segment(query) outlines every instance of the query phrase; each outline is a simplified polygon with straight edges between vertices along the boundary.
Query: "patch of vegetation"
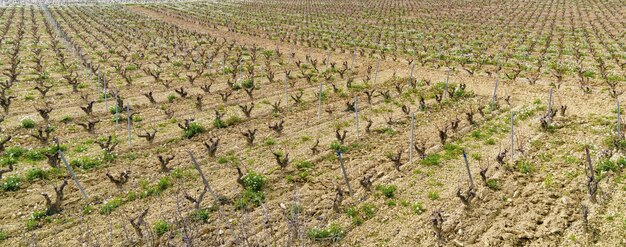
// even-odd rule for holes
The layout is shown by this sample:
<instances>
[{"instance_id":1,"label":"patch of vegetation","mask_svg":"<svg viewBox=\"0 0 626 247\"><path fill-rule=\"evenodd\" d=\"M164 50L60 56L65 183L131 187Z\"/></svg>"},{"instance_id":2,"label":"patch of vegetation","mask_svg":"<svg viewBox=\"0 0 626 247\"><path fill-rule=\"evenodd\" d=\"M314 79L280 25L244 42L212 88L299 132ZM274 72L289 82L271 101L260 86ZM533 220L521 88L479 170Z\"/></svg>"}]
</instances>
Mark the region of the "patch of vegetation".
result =
<instances>
[{"instance_id":1,"label":"patch of vegetation","mask_svg":"<svg viewBox=\"0 0 626 247\"><path fill-rule=\"evenodd\" d=\"M297 161L295 162L294 162L297 169L300 170L308 170L313 168L314 164L312 162L308 161Z\"/></svg>"},{"instance_id":2,"label":"patch of vegetation","mask_svg":"<svg viewBox=\"0 0 626 247\"><path fill-rule=\"evenodd\" d=\"M29 118L25 118L21 120L21 127L25 129L31 129L35 127L36 123L33 119Z\"/></svg>"},{"instance_id":3,"label":"patch of vegetation","mask_svg":"<svg viewBox=\"0 0 626 247\"><path fill-rule=\"evenodd\" d=\"M306 142L310 140L311 138L311 136L305 135L304 135L300 137L300 141L302 142Z\"/></svg>"},{"instance_id":4,"label":"patch of vegetation","mask_svg":"<svg viewBox=\"0 0 626 247\"><path fill-rule=\"evenodd\" d=\"M276 144L276 140L272 137L267 137L264 142L265 145L268 146L272 146Z\"/></svg>"},{"instance_id":5,"label":"patch of vegetation","mask_svg":"<svg viewBox=\"0 0 626 247\"><path fill-rule=\"evenodd\" d=\"M173 103L176 98L177 97L173 94L169 94L167 97L167 99L169 103Z\"/></svg>"},{"instance_id":6,"label":"patch of vegetation","mask_svg":"<svg viewBox=\"0 0 626 247\"><path fill-rule=\"evenodd\" d=\"M357 206L347 208L345 212L353 221L353 224L357 225L361 225L364 221L370 219L374 217L376 209L374 205L366 203L362 205L360 206L362 207L355 207Z\"/></svg>"},{"instance_id":7,"label":"patch of vegetation","mask_svg":"<svg viewBox=\"0 0 626 247\"><path fill-rule=\"evenodd\" d=\"M397 134L397 131L394 129L390 127L386 127L382 128L378 128L373 131L380 134L386 134L390 136Z\"/></svg>"},{"instance_id":8,"label":"patch of vegetation","mask_svg":"<svg viewBox=\"0 0 626 247\"><path fill-rule=\"evenodd\" d=\"M413 204L412 208L414 213L420 215L418 214L423 214L421 213L425 212L425 208L423 204L424 203L418 202L414 204Z\"/></svg>"},{"instance_id":9,"label":"patch of vegetation","mask_svg":"<svg viewBox=\"0 0 626 247\"><path fill-rule=\"evenodd\" d=\"M479 153L473 153L472 152L471 157L473 160L482 161L483 159L482 155Z\"/></svg>"},{"instance_id":10,"label":"patch of vegetation","mask_svg":"<svg viewBox=\"0 0 626 247\"><path fill-rule=\"evenodd\" d=\"M608 159L603 159L598 162L595 166L595 171L598 176L602 176L602 174L610 171L613 172L617 172L619 169L619 165L614 162ZM622 159L617 162L624 163L623 157Z\"/></svg>"},{"instance_id":11,"label":"patch of vegetation","mask_svg":"<svg viewBox=\"0 0 626 247\"><path fill-rule=\"evenodd\" d=\"M90 148L87 146L83 145L79 145L74 148L74 152L79 153L81 153L86 151Z\"/></svg>"},{"instance_id":12,"label":"patch of vegetation","mask_svg":"<svg viewBox=\"0 0 626 247\"><path fill-rule=\"evenodd\" d=\"M94 158L87 156L79 158L78 158L71 161L70 164L72 166L82 168L82 169L87 171L92 169L101 167L102 163L103 162L99 159Z\"/></svg>"},{"instance_id":13,"label":"patch of vegetation","mask_svg":"<svg viewBox=\"0 0 626 247\"><path fill-rule=\"evenodd\" d=\"M48 175L46 171L40 168L32 168L28 170L26 174L26 180L30 182L37 180L46 180Z\"/></svg>"},{"instance_id":14,"label":"patch of vegetation","mask_svg":"<svg viewBox=\"0 0 626 247\"><path fill-rule=\"evenodd\" d=\"M454 91L453 95L453 99L456 100L460 100L466 98L472 97L473 93L474 92L468 91L467 91L464 89L458 88L458 90Z\"/></svg>"},{"instance_id":15,"label":"patch of vegetation","mask_svg":"<svg viewBox=\"0 0 626 247\"><path fill-rule=\"evenodd\" d=\"M126 196L126 199L128 202L133 201L137 198L137 193L134 191L129 191Z\"/></svg>"},{"instance_id":16,"label":"patch of vegetation","mask_svg":"<svg viewBox=\"0 0 626 247\"><path fill-rule=\"evenodd\" d=\"M295 202L291 204L290 204L287 215L285 216L290 220L291 220L295 219L297 215L298 215L302 212L303 208L300 203Z\"/></svg>"},{"instance_id":17,"label":"patch of vegetation","mask_svg":"<svg viewBox=\"0 0 626 247\"><path fill-rule=\"evenodd\" d=\"M40 211L38 210L33 212L27 222L26 228L30 231L34 230L40 227L41 225L40 223L42 219L46 218L46 212L42 210Z\"/></svg>"},{"instance_id":18,"label":"patch of vegetation","mask_svg":"<svg viewBox=\"0 0 626 247\"><path fill-rule=\"evenodd\" d=\"M8 235L4 230L0 229L0 243L1 243L8 238Z\"/></svg>"},{"instance_id":19,"label":"patch of vegetation","mask_svg":"<svg viewBox=\"0 0 626 247\"><path fill-rule=\"evenodd\" d=\"M1 158L0 156L0 165L1 167L5 167L10 165L14 165L17 164L18 160L17 158L5 155L4 154Z\"/></svg>"},{"instance_id":20,"label":"patch of vegetation","mask_svg":"<svg viewBox=\"0 0 626 247\"><path fill-rule=\"evenodd\" d=\"M88 215L92 213L94 209L94 206L92 205L85 205L87 206L83 207L82 214L84 215Z\"/></svg>"},{"instance_id":21,"label":"patch of vegetation","mask_svg":"<svg viewBox=\"0 0 626 247\"><path fill-rule=\"evenodd\" d=\"M114 106L109 107L109 112L112 116L113 115L117 113L119 114L119 113L123 111L123 109L121 109L116 105Z\"/></svg>"},{"instance_id":22,"label":"patch of vegetation","mask_svg":"<svg viewBox=\"0 0 626 247\"><path fill-rule=\"evenodd\" d=\"M580 163L580 159L576 157L569 155L564 157L564 161L566 164L570 164L571 165Z\"/></svg>"},{"instance_id":23,"label":"patch of vegetation","mask_svg":"<svg viewBox=\"0 0 626 247\"><path fill-rule=\"evenodd\" d=\"M169 231L171 227L170 224L163 220L157 220L159 221L155 222L154 227L153 226L154 232L158 235L156 236L161 236L168 232Z\"/></svg>"},{"instance_id":24,"label":"patch of vegetation","mask_svg":"<svg viewBox=\"0 0 626 247\"><path fill-rule=\"evenodd\" d=\"M286 176L287 181L292 182L297 182L295 181L303 182L307 182L309 179L310 173L314 166L314 164L309 161L297 160L292 163L294 163L297 170L296 174L291 174Z\"/></svg>"},{"instance_id":25,"label":"patch of vegetation","mask_svg":"<svg viewBox=\"0 0 626 247\"><path fill-rule=\"evenodd\" d=\"M138 158L138 154L134 152L132 152L128 154L127 157L128 159L132 161L137 159Z\"/></svg>"},{"instance_id":26,"label":"patch of vegetation","mask_svg":"<svg viewBox=\"0 0 626 247\"><path fill-rule=\"evenodd\" d=\"M221 119L219 118L217 118L213 120L213 125L214 127L219 129L222 128L226 128L227 126L227 124Z\"/></svg>"},{"instance_id":27,"label":"patch of vegetation","mask_svg":"<svg viewBox=\"0 0 626 247\"><path fill-rule=\"evenodd\" d=\"M472 131L470 135L474 138L477 139L479 139L483 137L483 135L481 131L479 130L476 130Z\"/></svg>"},{"instance_id":28,"label":"patch of vegetation","mask_svg":"<svg viewBox=\"0 0 626 247\"><path fill-rule=\"evenodd\" d=\"M255 207L260 206L261 203L265 201L265 193L261 191L257 191L257 192L250 190L245 190L240 196L236 198L234 202L234 206L236 210L240 210L247 209L251 207Z\"/></svg>"},{"instance_id":29,"label":"patch of vegetation","mask_svg":"<svg viewBox=\"0 0 626 247\"><path fill-rule=\"evenodd\" d=\"M7 177L5 181L3 182L1 186L3 191L7 192L8 191L17 191L20 187L21 179L20 177L16 175L12 175L12 176Z\"/></svg>"},{"instance_id":30,"label":"patch of vegetation","mask_svg":"<svg viewBox=\"0 0 626 247\"><path fill-rule=\"evenodd\" d=\"M434 201L435 200L439 199L439 193L436 191L428 191L427 196L430 199Z\"/></svg>"},{"instance_id":31,"label":"patch of vegetation","mask_svg":"<svg viewBox=\"0 0 626 247\"><path fill-rule=\"evenodd\" d=\"M192 212L191 217L194 221L202 222L207 224L210 217L211 211L208 209L200 209Z\"/></svg>"},{"instance_id":32,"label":"patch of vegetation","mask_svg":"<svg viewBox=\"0 0 626 247\"><path fill-rule=\"evenodd\" d=\"M250 190L254 192L258 192L262 190L262 189L265 185L267 179L263 175L253 171L249 171L242 179L246 190Z\"/></svg>"},{"instance_id":33,"label":"patch of vegetation","mask_svg":"<svg viewBox=\"0 0 626 247\"><path fill-rule=\"evenodd\" d=\"M120 206L122 205L122 199L118 197L115 197L107 202L101 206L100 213L104 215L108 215L111 213Z\"/></svg>"},{"instance_id":34,"label":"patch of vegetation","mask_svg":"<svg viewBox=\"0 0 626 247\"><path fill-rule=\"evenodd\" d=\"M165 177L160 178L156 183L151 185L148 180L142 178L139 182L140 186L142 189L140 196L142 198L149 197L147 196L159 195L163 192L169 188L171 188L173 185L169 176L165 176Z\"/></svg>"},{"instance_id":35,"label":"patch of vegetation","mask_svg":"<svg viewBox=\"0 0 626 247\"><path fill-rule=\"evenodd\" d=\"M536 103L534 107L525 107L523 108L515 114L515 120L513 120L517 123L519 121L524 121L536 113L539 109L537 104Z\"/></svg>"},{"instance_id":36,"label":"patch of vegetation","mask_svg":"<svg viewBox=\"0 0 626 247\"><path fill-rule=\"evenodd\" d=\"M28 152L28 150L22 147L18 146L14 146L5 149L5 152L3 156L8 157L12 157L17 159L19 158Z\"/></svg>"},{"instance_id":37,"label":"patch of vegetation","mask_svg":"<svg viewBox=\"0 0 626 247\"><path fill-rule=\"evenodd\" d=\"M347 152L348 148L347 146L342 145L339 141L335 140L330 145L330 149L336 151L341 151L343 153Z\"/></svg>"},{"instance_id":38,"label":"patch of vegetation","mask_svg":"<svg viewBox=\"0 0 626 247\"><path fill-rule=\"evenodd\" d=\"M132 117L132 121L135 122L142 122L143 120L143 118L139 115L135 115Z\"/></svg>"},{"instance_id":39,"label":"patch of vegetation","mask_svg":"<svg viewBox=\"0 0 626 247\"><path fill-rule=\"evenodd\" d=\"M535 170L534 165L530 162L526 160L522 160L518 162L517 169L520 172L525 174L529 174L533 172Z\"/></svg>"},{"instance_id":40,"label":"patch of vegetation","mask_svg":"<svg viewBox=\"0 0 626 247\"><path fill-rule=\"evenodd\" d=\"M484 144L487 145L494 145L496 144L494 139L492 138L487 138L489 139L485 140Z\"/></svg>"},{"instance_id":41,"label":"patch of vegetation","mask_svg":"<svg viewBox=\"0 0 626 247\"><path fill-rule=\"evenodd\" d=\"M397 190L397 187L394 185L384 185L380 184L376 186L376 190L380 191L384 196L391 199L392 197L393 199L395 195L395 191Z\"/></svg>"},{"instance_id":42,"label":"patch of vegetation","mask_svg":"<svg viewBox=\"0 0 626 247\"><path fill-rule=\"evenodd\" d=\"M543 185L547 188L553 187L552 186L554 182L553 175L551 174L547 174L544 179L543 184Z\"/></svg>"},{"instance_id":43,"label":"patch of vegetation","mask_svg":"<svg viewBox=\"0 0 626 247\"><path fill-rule=\"evenodd\" d=\"M314 228L310 229L307 233L308 238L315 241L329 241L336 242L340 240L344 237L345 233L343 229L337 224L333 223L328 226L324 228L318 229L319 228Z\"/></svg>"},{"instance_id":44,"label":"patch of vegetation","mask_svg":"<svg viewBox=\"0 0 626 247\"><path fill-rule=\"evenodd\" d=\"M162 192L171 187L172 185L171 181L170 181L169 177L161 177L163 178L159 179L156 185L156 189L158 190L158 193Z\"/></svg>"},{"instance_id":45,"label":"patch of vegetation","mask_svg":"<svg viewBox=\"0 0 626 247\"><path fill-rule=\"evenodd\" d=\"M184 129L183 134L184 137L188 139L189 139L197 135L198 134L205 132L205 128L203 126L196 122L191 122L193 123L190 123L188 128Z\"/></svg>"},{"instance_id":46,"label":"patch of vegetation","mask_svg":"<svg viewBox=\"0 0 626 247\"><path fill-rule=\"evenodd\" d=\"M44 149L35 149L37 150L32 150L26 153L24 156L27 160L32 161L40 161L46 159L46 156L43 154L47 151Z\"/></svg>"},{"instance_id":47,"label":"patch of vegetation","mask_svg":"<svg viewBox=\"0 0 626 247\"><path fill-rule=\"evenodd\" d=\"M224 126L221 128L234 125L243 121L243 119L237 115L234 115L229 117L224 121L223 122ZM216 126L215 126L216 128L218 127Z\"/></svg>"},{"instance_id":48,"label":"patch of vegetation","mask_svg":"<svg viewBox=\"0 0 626 247\"><path fill-rule=\"evenodd\" d=\"M224 155L219 157L218 156L217 162L220 164L225 164L229 163L233 165L235 165L239 164L239 161L235 153L233 152L229 152Z\"/></svg>"},{"instance_id":49,"label":"patch of vegetation","mask_svg":"<svg viewBox=\"0 0 626 247\"><path fill-rule=\"evenodd\" d=\"M250 89L254 87L254 83L252 79L245 79L243 80L242 80L240 84L242 85L240 86L246 89Z\"/></svg>"},{"instance_id":50,"label":"patch of vegetation","mask_svg":"<svg viewBox=\"0 0 626 247\"><path fill-rule=\"evenodd\" d=\"M455 144L452 143L448 143L443 146L443 150L445 151L445 155L446 159L452 159L460 157L463 152L462 148L459 146Z\"/></svg>"},{"instance_id":51,"label":"patch of vegetation","mask_svg":"<svg viewBox=\"0 0 626 247\"><path fill-rule=\"evenodd\" d=\"M437 153L436 153L425 156L420 162L422 165L429 166L435 166L440 165L441 159L441 155Z\"/></svg>"},{"instance_id":52,"label":"patch of vegetation","mask_svg":"<svg viewBox=\"0 0 626 247\"><path fill-rule=\"evenodd\" d=\"M497 179L487 179L486 182L487 187L493 190L498 190L500 189L499 182Z\"/></svg>"},{"instance_id":53,"label":"patch of vegetation","mask_svg":"<svg viewBox=\"0 0 626 247\"><path fill-rule=\"evenodd\" d=\"M108 152L104 150L102 152L102 160L107 163L113 163L117 157L117 155L116 153Z\"/></svg>"}]
</instances>

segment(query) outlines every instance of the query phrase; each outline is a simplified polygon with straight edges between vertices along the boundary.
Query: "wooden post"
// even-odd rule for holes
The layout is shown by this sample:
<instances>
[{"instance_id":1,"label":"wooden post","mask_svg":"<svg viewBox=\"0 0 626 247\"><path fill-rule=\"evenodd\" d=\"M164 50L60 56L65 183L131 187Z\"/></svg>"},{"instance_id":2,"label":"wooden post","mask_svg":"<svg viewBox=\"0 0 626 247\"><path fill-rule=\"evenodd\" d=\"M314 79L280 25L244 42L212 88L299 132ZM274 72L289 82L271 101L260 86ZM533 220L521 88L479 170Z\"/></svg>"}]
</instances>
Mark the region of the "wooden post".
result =
<instances>
[{"instance_id":1,"label":"wooden post","mask_svg":"<svg viewBox=\"0 0 626 247\"><path fill-rule=\"evenodd\" d=\"M411 125L410 138L409 155L409 162L412 163L413 161L413 155L414 137L414 114L412 111L411 116Z\"/></svg>"},{"instance_id":2,"label":"wooden post","mask_svg":"<svg viewBox=\"0 0 626 247\"><path fill-rule=\"evenodd\" d=\"M58 153L61 159L64 163L67 169L75 183L79 189L84 198L87 199L89 198L87 194L79 182L73 170L65 158L62 151L61 150L57 150Z\"/></svg>"},{"instance_id":3,"label":"wooden post","mask_svg":"<svg viewBox=\"0 0 626 247\"><path fill-rule=\"evenodd\" d=\"M350 185L348 175L346 170L344 164L340 150L337 150L337 154L341 169L347 186L349 191L350 196L353 197L353 193Z\"/></svg>"},{"instance_id":4,"label":"wooden post","mask_svg":"<svg viewBox=\"0 0 626 247\"><path fill-rule=\"evenodd\" d=\"M331 54L330 50L327 54L326 63L326 68L328 69L330 66L330 60Z\"/></svg>"},{"instance_id":5,"label":"wooden post","mask_svg":"<svg viewBox=\"0 0 626 247\"><path fill-rule=\"evenodd\" d=\"M321 82L319 88L318 107L318 111L317 116L319 122L321 118L321 103L322 99L323 85Z\"/></svg>"},{"instance_id":6,"label":"wooden post","mask_svg":"<svg viewBox=\"0 0 626 247\"><path fill-rule=\"evenodd\" d=\"M127 119L128 137L128 141L129 147L132 147L131 140L131 120L132 122L130 111L130 103L126 105L127 115Z\"/></svg>"},{"instance_id":7,"label":"wooden post","mask_svg":"<svg viewBox=\"0 0 626 247\"><path fill-rule=\"evenodd\" d=\"M92 89L95 84L96 86L96 84L93 79L93 74L91 72L89 67L85 67L85 80L88 80L90 83Z\"/></svg>"},{"instance_id":8,"label":"wooden post","mask_svg":"<svg viewBox=\"0 0 626 247\"><path fill-rule=\"evenodd\" d=\"M466 166L467 171L470 184L470 188L473 188L474 186L474 185L470 169L469 164L465 150L463 150L463 156Z\"/></svg>"},{"instance_id":9,"label":"wooden post","mask_svg":"<svg viewBox=\"0 0 626 247\"><path fill-rule=\"evenodd\" d=\"M100 70L98 66L97 83L97 94L96 101L99 100L100 96Z\"/></svg>"},{"instance_id":10,"label":"wooden post","mask_svg":"<svg viewBox=\"0 0 626 247\"><path fill-rule=\"evenodd\" d=\"M493 111L496 98L497 94L497 90L499 82L499 79L497 74L496 76L496 80L493 93L491 102L490 107L490 109L491 113Z\"/></svg>"},{"instance_id":11,"label":"wooden post","mask_svg":"<svg viewBox=\"0 0 626 247\"><path fill-rule=\"evenodd\" d=\"M116 131L118 129L119 121L119 108L117 103L119 99L118 92L120 91L116 91L115 96L115 120L116 124L115 127Z\"/></svg>"},{"instance_id":12,"label":"wooden post","mask_svg":"<svg viewBox=\"0 0 626 247\"><path fill-rule=\"evenodd\" d=\"M548 111L548 119L550 119L551 121L552 109L553 89L551 86L549 93Z\"/></svg>"},{"instance_id":13,"label":"wooden post","mask_svg":"<svg viewBox=\"0 0 626 247\"><path fill-rule=\"evenodd\" d=\"M375 75L374 82L375 83L377 82L377 78L379 69L380 58L378 58L376 65Z\"/></svg>"},{"instance_id":14,"label":"wooden post","mask_svg":"<svg viewBox=\"0 0 626 247\"><path fill-rule=\"evenodd\" d=\"M107 82L106 77L103 76L103 90L104 96L105 108L105 112L109 111L108 110L108 105L107 88Z\"/></svg>"}]
</instances>

